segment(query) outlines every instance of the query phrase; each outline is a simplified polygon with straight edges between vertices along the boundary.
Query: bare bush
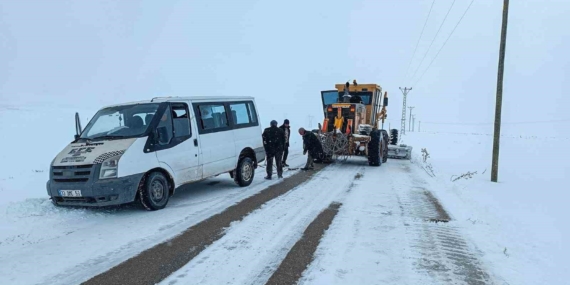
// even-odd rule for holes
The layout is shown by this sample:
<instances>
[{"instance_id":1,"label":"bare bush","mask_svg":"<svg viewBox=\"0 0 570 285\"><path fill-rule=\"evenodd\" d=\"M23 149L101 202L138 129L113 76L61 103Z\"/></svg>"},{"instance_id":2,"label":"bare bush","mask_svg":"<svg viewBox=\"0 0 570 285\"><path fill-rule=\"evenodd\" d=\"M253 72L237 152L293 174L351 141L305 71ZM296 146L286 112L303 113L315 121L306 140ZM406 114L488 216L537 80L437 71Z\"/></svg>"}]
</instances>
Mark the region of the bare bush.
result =
<instances>
[{"instance_id":1,"label":"bare bush","mask_svg":"<svg viewBox=\"0 0 570 285\"><path fill-rule=\"evenodd\" d=\"M430 177L434 177L436 176L432 165L430 164L432 163L427 162L427 159L431 157L430 156L426 148L422 148L421 151L422 153L423 163L422 167Z\"/></svg>"},{"instance_id":2,"label":"bare bush","mask_svg":"<svg viewBox=\"0 0 570 285\"><path fill-rule=\"evenodd\" d=\"M429 153L428 153L426 148L422 148L421 151L422 152L423 162L426 163L428 158L430 157Z\"/></svg>"},{"instance_id":3,"label":"bare bush","mask_svg":"<svg viewBox=\"0 0 570 285\"><path fill-rule=\"evenodd\" d=\"M458 176L456 175L452 175L451 177L451 181L454 182L458 180L463 179L467 180L473 177L473 175L477 174L477 171L473 172L469 172L462 174Z\"/></svg>"}]
</instances>

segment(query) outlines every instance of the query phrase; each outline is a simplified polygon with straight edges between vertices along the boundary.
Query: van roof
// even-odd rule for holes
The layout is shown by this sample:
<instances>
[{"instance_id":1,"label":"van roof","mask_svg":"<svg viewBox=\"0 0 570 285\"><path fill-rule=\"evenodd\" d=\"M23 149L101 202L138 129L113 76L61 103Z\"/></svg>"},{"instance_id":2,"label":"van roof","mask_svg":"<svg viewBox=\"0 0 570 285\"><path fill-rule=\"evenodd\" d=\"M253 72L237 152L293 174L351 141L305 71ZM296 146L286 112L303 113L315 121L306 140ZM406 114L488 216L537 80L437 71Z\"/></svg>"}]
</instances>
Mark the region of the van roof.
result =
<instances>
[{"instance_id":1,"label":"van roof","mask_svg":"<svg viewBox=\"0 0 570 285\"><path fill-rule=\"evenodd\" d=\"M254 97L250 96L191 96L189 97L156 97L150 100L135 101L116 104L105 106L103 108L113 107L127 105L141 104L156 103L176 101L224 101L247 100L254 100Z\"/></svg>"}]
</instances>

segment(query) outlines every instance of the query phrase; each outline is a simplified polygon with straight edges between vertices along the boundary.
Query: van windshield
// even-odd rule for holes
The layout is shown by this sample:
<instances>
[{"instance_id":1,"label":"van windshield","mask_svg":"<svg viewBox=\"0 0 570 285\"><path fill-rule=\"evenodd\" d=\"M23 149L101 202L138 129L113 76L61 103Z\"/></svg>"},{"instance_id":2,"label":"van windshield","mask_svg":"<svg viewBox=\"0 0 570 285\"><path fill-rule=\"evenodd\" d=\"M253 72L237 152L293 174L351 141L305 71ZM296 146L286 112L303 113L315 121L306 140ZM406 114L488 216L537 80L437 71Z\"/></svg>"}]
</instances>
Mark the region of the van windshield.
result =
<instances>
[{"instance_id":1,"label":"van windshield","mask_svg":"<svg viewBox=\"0 0 570 285\"><path fill-rule=\"evenodd\" d=\"M99 110L83 131L80 137L82 139L117 139L138 137L146 133L153 118L157 111L159 104L137 104L135 105L125 105L106 108Z\"/></svg>"}]
</instances>

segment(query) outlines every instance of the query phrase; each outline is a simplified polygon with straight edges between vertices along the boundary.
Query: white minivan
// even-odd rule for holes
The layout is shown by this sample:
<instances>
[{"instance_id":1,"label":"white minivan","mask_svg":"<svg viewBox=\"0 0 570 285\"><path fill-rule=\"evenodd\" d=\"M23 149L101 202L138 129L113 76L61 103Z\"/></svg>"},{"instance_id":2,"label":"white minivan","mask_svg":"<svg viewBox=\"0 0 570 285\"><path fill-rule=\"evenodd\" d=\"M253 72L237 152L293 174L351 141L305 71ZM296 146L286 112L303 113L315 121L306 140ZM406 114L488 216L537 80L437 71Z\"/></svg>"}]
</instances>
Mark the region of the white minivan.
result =
<instances>
[{"instance_id":1,"label":"white minivan","mask_svg":"<svg viewBox=\"0 0 570 285\"><path fill-rule=\"evenodd\" d=\"M109 206L139 201L148 210L162 209L179 186L228 172L240 187L249 186L254 178L255 169L265 157L258 114L254 98L250 97L167 97L138 102L109 106L98 111L85 128L82 128L76 113L76 138L52 160L47 188L48 194L56 206Z\"/></svg>"}]
</instances>

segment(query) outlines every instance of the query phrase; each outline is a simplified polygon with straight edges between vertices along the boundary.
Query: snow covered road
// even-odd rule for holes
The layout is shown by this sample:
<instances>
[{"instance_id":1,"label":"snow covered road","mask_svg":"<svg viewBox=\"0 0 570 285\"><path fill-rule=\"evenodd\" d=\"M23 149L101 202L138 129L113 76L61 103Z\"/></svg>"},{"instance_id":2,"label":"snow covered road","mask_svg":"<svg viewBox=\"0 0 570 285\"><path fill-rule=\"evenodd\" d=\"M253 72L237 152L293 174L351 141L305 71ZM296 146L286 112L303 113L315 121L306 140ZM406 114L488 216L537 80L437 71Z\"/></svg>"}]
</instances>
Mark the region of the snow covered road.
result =
<instances>
[{"instance_id":1,"label":"snow covered road","mask_svg":"<svg viewBox=\"0 0 570 285\"><path fill-rule=\"evenodd\" d=\"M332 165L320 171L312 179L280 196L270 200L226 229L223 236L199 253L184 266L163 280L160 284L265 284L272 276L311 222L332 203L341 202L342 206L318 245L314 258L299 280L300 284L438 284L443 283L466 284L489 284L497 279L479 259L480 254L475 245L469 241L431 193L423 170L406 160L392 160L380 167L369 167L363 158L353 158L344 164ZM76 284L102 273L149 248L168 240L181 232L276 183L260 180L265 169L259 168L254 184L248 188L236 188L230 177L220 177L195 184L177 193L165 210L149 213L132 206L108 210L78 209L54 209L49 202L35 199L9 205L3 227L11 226L20 231L9 236L3 233L0 254L0 278L1 284ZM291 161L293 166L301 165L305 157L296 152ZM31 267L43 269L32 275L26 273Z\"/></svg>"},{"instance_id":2,"label":"snow covered road","mask_svg":"<svg viewBox=\"0 0 570 285\"><path fill-rule=\"evenodd\" d=\"M300 284L493 284L488 269L480 260L477 248L464 236L429 190L422 178L422 173L407 161L391 160L379 168L370 168L357 158L346 164L328 167L307 183L268 203L228 229L224 237L206 249L189 263L166 279L160 284L265 284L314 218L333 201L342 203L339 213L321 240L314 259L301 278Z\"/></svg>"}]
</instances>

